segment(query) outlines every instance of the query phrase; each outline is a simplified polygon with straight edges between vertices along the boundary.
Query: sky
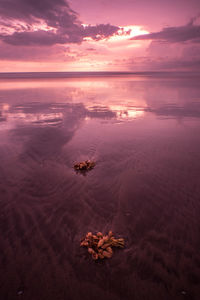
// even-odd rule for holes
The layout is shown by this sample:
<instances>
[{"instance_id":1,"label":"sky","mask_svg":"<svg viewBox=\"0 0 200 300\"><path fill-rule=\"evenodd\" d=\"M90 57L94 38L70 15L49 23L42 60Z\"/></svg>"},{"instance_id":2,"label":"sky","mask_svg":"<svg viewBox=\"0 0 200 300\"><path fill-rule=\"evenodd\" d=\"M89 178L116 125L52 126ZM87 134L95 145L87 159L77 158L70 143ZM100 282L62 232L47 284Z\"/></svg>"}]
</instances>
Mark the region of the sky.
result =
<instances>
[{"instance_id":1,"label":"sky","mask_svg":"<svg viewBox=\"0 0 200 300\"><path fill-rule=\"evenodd\" d=\"M0 0L0 72L11 72L90 71L126 71L130 72L147 71L200 71L200 0L66 0Z\"/></svg>"}]
</instances>

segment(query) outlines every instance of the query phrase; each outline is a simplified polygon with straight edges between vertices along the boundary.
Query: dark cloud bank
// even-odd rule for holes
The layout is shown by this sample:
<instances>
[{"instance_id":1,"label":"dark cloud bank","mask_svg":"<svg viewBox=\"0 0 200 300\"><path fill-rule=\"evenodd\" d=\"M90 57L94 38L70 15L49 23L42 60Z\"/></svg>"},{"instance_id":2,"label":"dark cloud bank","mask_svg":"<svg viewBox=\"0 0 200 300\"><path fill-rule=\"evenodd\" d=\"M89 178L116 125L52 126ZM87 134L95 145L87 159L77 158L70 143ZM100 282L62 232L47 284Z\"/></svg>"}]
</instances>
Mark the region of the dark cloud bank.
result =
<instances>
[{"instance_id":1,"label":"dark cloud bank","mask_svg":"<svg viewBox=\"0 0 200 300\"><path fill-rule=\"evenodd\" d=\"M81 43L85 37L90 37L95 40L98 40L106 38L116 33L119 29L119 27L108 24L99 24L94 26L90 25L86 27L82 25L77 13L71 9L67 1L63 0L39 0L0 0L0 24L1 28L0 35L0 39L7 44L15 45L19 45L36 46L34 45L47 46L56 44L75 43ZM42 24L46 26L46 30L41 29L41 25L37 31L35 28Z\"/></svg>"},{"instance_id":2,"label":"dark cloud bank","mask_svg":"<svg viewBox=\"0 0 200 300\"><path fill-rule=\"evenodd\" d=\"M191 41L196 43L200 43L200 25L195 25L194 21L195 21L196 17L187 24L183 26L173 27L167 27L162 29L161 31L137 36L132 38L132 40L156 40L170 42L170 43L183 42Z\"/></svg>"}]
</instances>

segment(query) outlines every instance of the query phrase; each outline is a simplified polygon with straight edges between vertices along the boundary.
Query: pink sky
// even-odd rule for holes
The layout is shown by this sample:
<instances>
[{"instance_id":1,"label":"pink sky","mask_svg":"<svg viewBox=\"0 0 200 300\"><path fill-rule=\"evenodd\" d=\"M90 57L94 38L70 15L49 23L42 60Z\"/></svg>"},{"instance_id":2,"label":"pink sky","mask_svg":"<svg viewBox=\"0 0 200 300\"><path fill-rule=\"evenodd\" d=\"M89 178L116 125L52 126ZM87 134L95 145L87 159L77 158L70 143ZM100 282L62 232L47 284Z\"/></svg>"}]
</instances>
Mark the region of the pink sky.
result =
<instances>
[{"instance_id":1,"label":"pink sky","mask_svg":"<svg viewBox=\"0 0 200 300\"><path fill-rule=\"evenodd\" d=\"M194 0L104 0L72 0L68 1L62 0L0 0L0 72L47 71L156 71L176 71L200 70L200 0Z\"/></svg>"}]
</instances>

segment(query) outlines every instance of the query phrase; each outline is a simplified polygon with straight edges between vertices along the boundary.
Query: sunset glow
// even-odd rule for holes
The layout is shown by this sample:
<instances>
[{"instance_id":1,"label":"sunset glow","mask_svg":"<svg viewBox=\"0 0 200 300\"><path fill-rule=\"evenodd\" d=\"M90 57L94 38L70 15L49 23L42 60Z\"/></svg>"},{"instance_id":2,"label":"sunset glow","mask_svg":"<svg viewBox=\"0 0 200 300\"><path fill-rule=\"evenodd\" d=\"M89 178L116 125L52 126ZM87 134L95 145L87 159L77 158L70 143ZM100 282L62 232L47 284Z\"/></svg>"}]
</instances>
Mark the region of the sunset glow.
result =
<instances>
[{"instance_id":1,"label":"sunset glow","mask_svg":"<svg viewBox=\"0 0 200 300\"><path fill-rule=\"evenodd\" d=\"M143 1L119 1L115 2L112 0L108 3L86 0L82 2L78 0L58 0L53 3L49 0L40 5L27 3L23 5L23 0L11 0L8 5L2 5L0 23L0 66L1 72L54 71L116 71L181 70L198 69L199 53L199 17L196 13L199 6L196 0L192 0L193 4L183 1L181 14L177 8L180 0L175 0L173 12L167 2L162 7L158 5L159 0L153 0L151 4L143 5ZM19 1L18 6L14 1Z\"/></svg>"}]
</instances>

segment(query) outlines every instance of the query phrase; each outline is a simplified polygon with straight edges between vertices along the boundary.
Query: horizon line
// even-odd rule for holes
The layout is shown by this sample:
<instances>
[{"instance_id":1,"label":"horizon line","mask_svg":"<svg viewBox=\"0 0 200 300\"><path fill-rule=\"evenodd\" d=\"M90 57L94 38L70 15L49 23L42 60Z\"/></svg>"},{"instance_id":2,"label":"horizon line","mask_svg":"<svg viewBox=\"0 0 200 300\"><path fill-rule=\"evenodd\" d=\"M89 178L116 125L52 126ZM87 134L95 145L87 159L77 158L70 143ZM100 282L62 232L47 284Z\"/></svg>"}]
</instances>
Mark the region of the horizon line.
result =
<instances>
[{"instance_id":1,"label":"horizon line","mask_svg":"<svg viewBox=\"0 0 200 300\"><path fill-rule=\"evenodd\" d=\"M57 78L83 77L86 75L91 76L89 75L98 77L103 76L109 76L130 75L178 75L193 74L200 75L200 71L32 71L34 72L29 71L27 72L0 72L0 79L13 79L17 78L21 79L38 78L54 78L55 74Z\"/></svg>"}]
</instances>

